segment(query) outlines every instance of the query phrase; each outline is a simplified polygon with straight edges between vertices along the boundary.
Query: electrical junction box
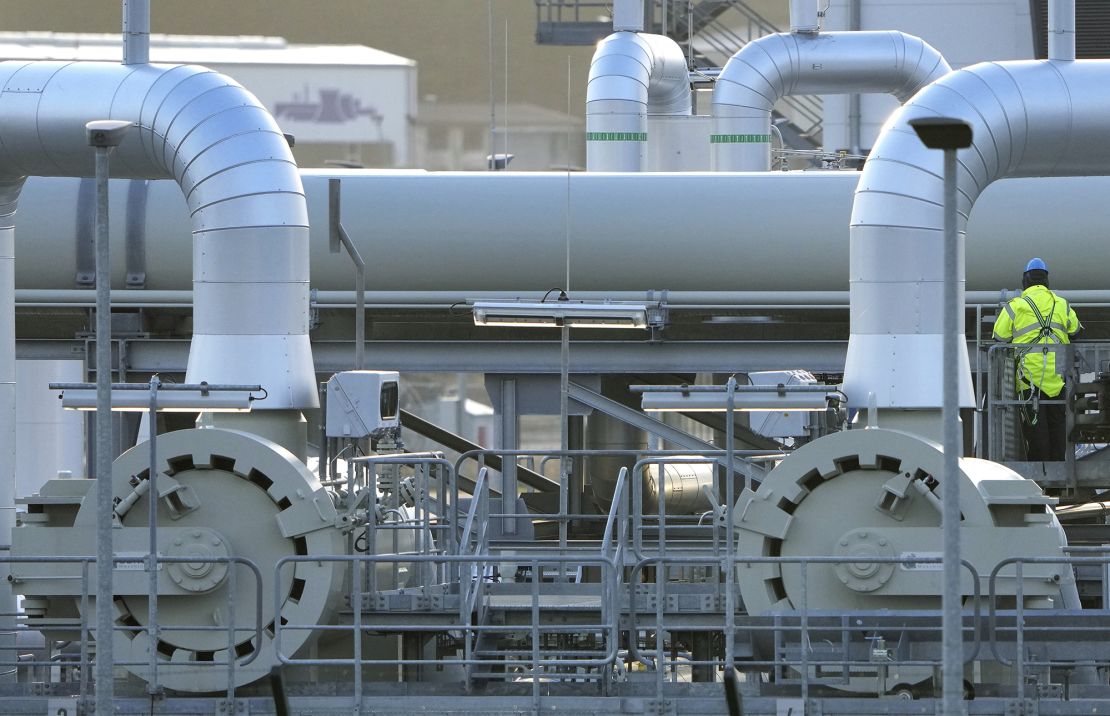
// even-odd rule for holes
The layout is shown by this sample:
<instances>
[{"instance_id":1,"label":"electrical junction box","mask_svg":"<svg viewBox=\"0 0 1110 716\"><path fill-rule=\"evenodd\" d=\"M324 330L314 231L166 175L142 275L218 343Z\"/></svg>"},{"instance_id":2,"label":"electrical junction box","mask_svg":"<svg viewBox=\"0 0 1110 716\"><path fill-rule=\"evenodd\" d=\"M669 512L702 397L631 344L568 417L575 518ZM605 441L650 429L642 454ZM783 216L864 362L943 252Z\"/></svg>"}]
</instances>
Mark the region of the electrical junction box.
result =
<instances>
[{"instance_id":1,"label":"electrical junction box","mask_svg":"<svg viewBox=\"0 0 1110 716\"><path fill-rule=\"evenodd\" d=\"M327 383L327 401L325 430L328 437L357 439L369 437L378 430L399 427L399 373L389 371L348 371L334 374Z\"/></svg>"},{"instance_id":2,"label":"electrical junction box","mask_svg":"<svg viewBox=\"0 0 1110 716\"><path fill-rule=\"evenodd\" d=\"M785 411L751 411L749 415L751 429L763 436L773 438L804 437L810 420L808 412L793 410ZM817 380L810 372L802 370L780 370L748 373L749 381L754 385L782 385L786 386L816 384Z\"/></svg>"}]
</instances>

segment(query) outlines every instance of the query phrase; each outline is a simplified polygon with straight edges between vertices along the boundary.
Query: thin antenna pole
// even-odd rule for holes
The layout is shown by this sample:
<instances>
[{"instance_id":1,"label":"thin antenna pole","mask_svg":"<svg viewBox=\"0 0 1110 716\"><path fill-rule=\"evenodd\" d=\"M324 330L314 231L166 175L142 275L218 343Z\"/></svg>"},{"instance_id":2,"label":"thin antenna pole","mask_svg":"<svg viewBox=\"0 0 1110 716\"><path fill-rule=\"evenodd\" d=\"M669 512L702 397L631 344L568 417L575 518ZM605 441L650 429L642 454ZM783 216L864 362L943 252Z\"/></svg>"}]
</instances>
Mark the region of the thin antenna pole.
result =
<instances>
[{"instance_id":1,"label":"thin antenna pole","mask_svg":"<svg viewBox=\"0 0 1110 716\"><path fill-rule=\"evenodd\" d=\"M495 89L493 49L493 0L487 0L488 22L488 50L487 54L489 81L490 120L489 131L489 149L488 170L492 170L496 167L493 157L496 150L495 143L496 118L495 103Z\"/></svg>"},{"instance_id":2,"label":"thin antenna pole","mask_svg":"<svg viewBox=\"0 0 1110 716\"><path fill-rule=\"evenodd\" d=\"M504 147L505 161L504 168L508 170L509 142L509 20L506 16L504 28L504 100L505 104L504 113L504 138L503 143Z\"/></svg>"},{"instance_id":3,"label":"thin antenna pole","mask_svg":"<svg viewBox=\"0 0 1110 716\"><path fill-rule=\"evenodd\" d=\"M567 55L567 111L568 119L567 138L566 193L565 222L565 275L564 290L569 292L571 288L570 283L570 231L571 209L571 177L570 148L572 131L570 122L571 114L571 55Z\"/></svg>"}]
</instances>

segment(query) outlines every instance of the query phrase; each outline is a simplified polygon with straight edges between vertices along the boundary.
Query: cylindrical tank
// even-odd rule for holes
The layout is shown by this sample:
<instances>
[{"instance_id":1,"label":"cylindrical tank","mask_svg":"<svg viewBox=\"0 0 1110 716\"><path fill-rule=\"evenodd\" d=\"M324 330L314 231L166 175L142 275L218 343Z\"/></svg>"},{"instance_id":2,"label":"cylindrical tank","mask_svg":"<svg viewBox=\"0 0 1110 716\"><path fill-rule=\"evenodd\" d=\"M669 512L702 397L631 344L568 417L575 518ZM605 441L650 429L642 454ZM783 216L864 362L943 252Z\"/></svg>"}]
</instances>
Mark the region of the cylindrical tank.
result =
<instances>
[{"instance_id":1,"label":"cylindrical tank","mask_svg":"<svg viewBox=\"0 0 1110 716\"><path fill-rule=\"evenodd\" d=\"M714 463L692 463L672 462L663 464L664 505L666 514L688 514L702 513L713 508L702 491L703 485L713 490ZM651 463L644 467L645 485L643 510L645 514L658 514L659 485L659 463Z\"/></svg>"},{"instance_id":2,"label":"cylindrical tank","mask_svg":"<svg viewBox=\"0 0 1110 716\"><path fill-rule=\"evenodd\" d=\"M353 283L349 257L328 252L327 179L342 178L342 222L366 260L374 291L539 290L564 286L569 253L569 291L578 291L848 290L848 226L858 172L807 172L739 174L648 174L308 170L301 172L309 202L311 227L311 287L323 290L351 290ZM1110 178L1003 179L987 189L976 204L967 228L967 290L1016 288L1025 259L1043 254L1045 236L1068 237L1052 246L1054 289L1104 289L1110 246L1104 239ZM89 240L82 216L92 209L78 201L80 179L28 179L16 218L16 280L18 288L74 288L78 240ZM127 227L145 237L147 289L190 289L192 278L192 246L185 203L174 182L149 182L147 202L128 201L128 181L113 181L112 222L116 287L125 286Z\"/></svg>"}]
</instances>

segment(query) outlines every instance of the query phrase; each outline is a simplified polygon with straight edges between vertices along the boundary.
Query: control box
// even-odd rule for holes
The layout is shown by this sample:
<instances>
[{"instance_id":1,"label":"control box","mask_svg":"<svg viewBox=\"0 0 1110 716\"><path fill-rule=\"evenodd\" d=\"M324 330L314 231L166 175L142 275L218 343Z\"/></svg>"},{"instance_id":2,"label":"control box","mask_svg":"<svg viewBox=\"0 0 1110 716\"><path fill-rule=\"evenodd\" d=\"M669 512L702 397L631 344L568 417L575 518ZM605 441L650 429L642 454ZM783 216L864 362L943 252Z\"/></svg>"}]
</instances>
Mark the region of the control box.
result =
<instances>
[{"instance_id":1,"label":"control box","mask_svg":"<svg viewBox=\"0 0 1110 716\"><path fill-rule=\"evenodd\" d=\"M327 437L357 439L369 437L381 430L399 427L399 373L390 371L364 371L341 372L332 376L327 383L326 418L325 428Z\"/></svg>"}]
</instances>

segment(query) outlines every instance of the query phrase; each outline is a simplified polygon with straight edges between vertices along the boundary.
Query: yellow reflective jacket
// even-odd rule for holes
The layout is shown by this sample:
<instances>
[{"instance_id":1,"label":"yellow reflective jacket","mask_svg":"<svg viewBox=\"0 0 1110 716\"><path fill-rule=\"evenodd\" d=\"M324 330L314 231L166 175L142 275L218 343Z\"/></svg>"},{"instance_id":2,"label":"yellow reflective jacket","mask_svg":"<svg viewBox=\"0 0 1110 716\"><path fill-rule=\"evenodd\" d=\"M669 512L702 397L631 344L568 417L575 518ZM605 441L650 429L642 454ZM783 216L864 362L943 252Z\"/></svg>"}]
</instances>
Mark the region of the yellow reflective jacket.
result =
<instances>
[{"instance_id":1,"label":"yellow reflective jacket","mask_svg":"<svg viewBox=\"0 0 1110 716\"><path fill-rule=\"evenodd\" d=\"M1038 387L1047 397L1057 397L1064 386L1063 376L1057 374L1055 354L1049 346L1056 344L1069 344L1071 338L1082 326L1076 314L1067 301L1044 286L1035 284L1007 303L995 322L994 339L1019 345L1028 344L1028 347L1017 349L1017 355L1021 358L1017 372L1017 385L1019 390L1029 389L1030 384Z\"/></svg>"}]
</instances>

